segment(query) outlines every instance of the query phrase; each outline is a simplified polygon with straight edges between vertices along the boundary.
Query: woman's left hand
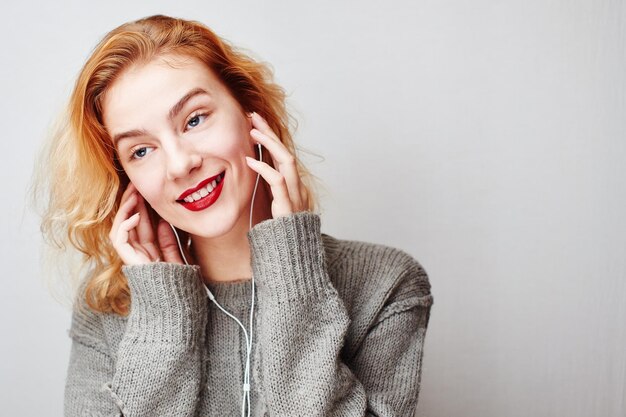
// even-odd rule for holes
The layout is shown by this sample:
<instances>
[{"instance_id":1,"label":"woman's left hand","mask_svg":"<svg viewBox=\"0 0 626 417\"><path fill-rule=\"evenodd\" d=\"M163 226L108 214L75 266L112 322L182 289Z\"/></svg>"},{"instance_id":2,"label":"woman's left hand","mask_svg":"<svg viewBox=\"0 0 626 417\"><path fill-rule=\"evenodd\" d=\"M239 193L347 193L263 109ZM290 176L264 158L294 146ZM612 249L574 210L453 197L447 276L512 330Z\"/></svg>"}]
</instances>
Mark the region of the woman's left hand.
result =
<instances>
[{"instance_id":1,"label":"woman's left hand","mask_svg":"<svg viewBox=\"0 0 626 417\"><path fill-rule=\"evenodd\" d=\"M297 169L295 158L280 140L265 120L254 111L250 116L254 127L250 133L253 140L269 150L275 168L264 162L248 157L246 159L249 167L261 175L271 187L273 198L271 208L273 218L288 215L297 212L308 210L308 201L301 178Z\"/></svg>"}]
</instances>

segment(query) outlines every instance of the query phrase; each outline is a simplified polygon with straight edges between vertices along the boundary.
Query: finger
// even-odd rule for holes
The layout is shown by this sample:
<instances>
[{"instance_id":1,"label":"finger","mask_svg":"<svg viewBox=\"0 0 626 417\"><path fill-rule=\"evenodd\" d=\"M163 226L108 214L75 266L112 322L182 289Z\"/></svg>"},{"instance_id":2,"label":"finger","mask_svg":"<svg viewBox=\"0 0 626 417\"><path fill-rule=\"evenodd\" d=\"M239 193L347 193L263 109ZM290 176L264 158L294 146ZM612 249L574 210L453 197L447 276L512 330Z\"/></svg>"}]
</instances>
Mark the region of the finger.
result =
<instances>
[{"instance_id":1,"label":"finger","mask_svg":"<svg viewBox=\"0 0 626 417\"><path fill-rule=\"evenodd\" d=\"M129 232L129 242L136 250L144 252L148 258L152 261L156 261L160 259L159 251L157 246L155 242L139 243L137 235L136 228ZM140 215L139 225L143 221Z\"/></svg>"},{"instance_id":2,"label":"finger","mask_svg":"<svg viewBox=\"0 0 626 417\"><path fill-rule=\"evenodd\" d=\"M278 136L264 118L254 111L250 116L253 129L251 130L258 132L267 136L271 141L280 145L284 148L287 153L289 153L282 142ZM270 148L270 156L272 160L273 165L276 166L273 149Z\"/></svg>"},{"instance_id":3,"label":"finger","mask_svg":"<svg viewBox=\"0 0 626 417\"><path fill-rule=\"evenodd\" d=\"M128 231L128 242L135 247L139 247L140 245L138 241L137 233L136 231L136 227ZM141 216L140 217L138 223L138 224L142 221Z\"/></svg>"},{"instance_id":4,"label":"finger","mask_svg":"<svg viewBox=\"0 0 626 417\"><path fill-rule=\"evenodd\" d=\"M274 218L293 213L293 204L290 198L285 179L283 175L264 162L261 162L249 157L246 157L248 164L252 169L260 174L270 186L273 197L272 208L272 214Z\"/></svg>"},{"instance_id":5,"label":"finger","mask_svg":"<svg viewBox=\"0 0 626 417\"><path fill-rule=\"evenodd\" d=\"M137 230L143 221L144 223L143 215L140 214L139 220L137 226L128 232L128 242L135 250L135 251L143 253L148 260L155 262L159 259L159 253L154 242L143 243L139 242Z\"/></svg>"},{"instance_id":6,"label":"finger","mask_svg":"<svg viewBox=\"0 0 626 417\"><path fill-rule=\"evenodd\" d=\"M252 112L251 115L252 124L259 130L263 133L271 137L274 141L281 142L279 138L268 123L262 116L255 112Z\"/></svg>"},{"instance_id":7,"label":"finger","mask_svg":"<svg viewBox=\"0 0 626 417\"><path fill-rule=\"evenodd\" d=\"M308 194L304 188L301 188L300 191L300 196L302 204L301 210L308 210L309 208L309 201Z\"/></svg>"},{"instance_id":8,"label":"finger","mask_svg":"<svg viewBox=\"0 0 626 417\"><path fill-rule=\"evenodd\" d=\"M168 223L163 220L160 220L157 229L157 233L159 246L163 255L163 261L166 262L183 264L176 238L173 231Z\"/></svg>"},{"instance_id":9,"label":"finger","mask_svg":"<svg viewBox=\"0 0 626 417\"><path fill-rule=\"evenodd\" d=\"M159 258L159 251L157 246L155 243L155 237L153 228L150 219L144 198L139 194L137 194L138 201L136 207L137 210L140 214L140 221L136 229L136 235L135 237L140 245L144 247L151 259L155 260Z\"/></svg>"},{"instance_id":10,"label":"finger","mask_svg":"<svg viewBox=\"0 0 626 417\"><path fill-rule=\"evenodd\" d=\"M142 218L137 228L138 240L141 244L148 243L154 243L154 233L144 198L139 194L137 192L137 198L136 211L140 213Z\"/></svg>"},{"instance_id":11,"label":"finger","mask_svg":"<svg viewBox=\"0 0 626 417\"><path fill-rule=\"evenodd\" d=\"M129 183L122 195L120 199L120 207L126 201L135 193L137 192L136 188L133 183Z\"/></svg>"},{"instance_id":12,"label":"finger","mask_svg":"<svg viewBox=\"0 0 626 417\"><path fill-rule=\"evenodd\" d=\"M120 223L116 237L117 238L113 241L113 245L125 264L137 264L150 262L147 258L136 251L129 241L129 231L136 227L140 219L139 213L137 213Z\"/></svg>"},{"instance_id":13,"label":"finger","mask_svg":"<svg viewBox=\"0 0 626 417\"><path fill-rule=\"evenodd\" d=\"M122 195L121 200L122 201L129 196L132 192L136 191L136 188L132 182L129 182L127 186Z\"/></svg>"},{"instance_id":14,"label":"finger","mask_svg":"<svg viewBox=\"0 0 626 417\"><path fill-rule=\"evenodd\" d=\"M275 168L284 176L290 198L295 207L301 208L303 205L301 195L301 179L297 167L295 158L287 148L279 141L274 139L268 135L256 129L252 129L250 133L253 138L266 147L272 156Z\"/></svg>"},{"instance_id":15,"label":"finger","mask_svg":"<svg viewBox=\"0 0 626 417\"><path fill-rule=\"evenodd\" d=\"M157 262L162 260L161 256L160 256L158 247L157 246L154 242L150 242L142 245L142 247L146 249L145 250L148 256L153 262Z\"/></svg>"},{"instance_id":16,"label":"finger","mask_svg":"<svg viewBox=\"0 0 626 417\"><path fill-rule=\"evenodd\" d=\"M112 241L115 240L120 226L122 222L129 218L134 211L137 201L137 197L135 193L130 193L126 198L126 200L121 203L115 216L112 224L111 231L109 236Z\"/></svg>"}]
</instances>

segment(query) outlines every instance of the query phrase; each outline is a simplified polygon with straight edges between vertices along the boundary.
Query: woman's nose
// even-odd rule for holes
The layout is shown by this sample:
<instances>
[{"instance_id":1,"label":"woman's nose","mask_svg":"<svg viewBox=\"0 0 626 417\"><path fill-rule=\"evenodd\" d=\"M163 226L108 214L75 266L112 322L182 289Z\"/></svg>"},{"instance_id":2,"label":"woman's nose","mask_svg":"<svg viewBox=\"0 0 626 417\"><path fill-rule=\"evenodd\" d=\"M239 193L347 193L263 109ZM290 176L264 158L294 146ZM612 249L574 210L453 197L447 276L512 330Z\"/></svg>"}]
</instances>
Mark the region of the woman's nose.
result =
<instances>
[{"instance_id":1,"label":"woman's nose","mask_svg":"<svg viewBox=\"0 0 626 417\"><path fill-rule=\"evenodd\" d=\"M168 180L172 180L189 175L192 170L200 166L202 162L202 158L198 152L197 152L190 146L186 147L179 143L173 143L165 150L167 161L166 171Z\"/></svg>"}]
</instances>

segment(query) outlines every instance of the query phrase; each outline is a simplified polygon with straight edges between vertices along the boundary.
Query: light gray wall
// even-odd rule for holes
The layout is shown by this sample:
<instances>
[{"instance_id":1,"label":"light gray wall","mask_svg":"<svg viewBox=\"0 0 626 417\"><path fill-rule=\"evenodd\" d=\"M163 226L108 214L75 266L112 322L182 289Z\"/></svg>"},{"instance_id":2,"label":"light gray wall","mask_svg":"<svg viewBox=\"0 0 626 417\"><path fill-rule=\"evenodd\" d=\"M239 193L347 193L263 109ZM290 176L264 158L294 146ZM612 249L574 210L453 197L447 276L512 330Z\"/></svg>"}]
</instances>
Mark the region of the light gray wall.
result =
<instances>
[{"instance_id":1,"label":"light gray wall","mask_svg":"<svg viewBox=\"0 0 626 417\"><path fill-rule=\"evenodd\" d=\"M69 312L53 301L40 280L39 252L40 240L34 216L24 209L24 198L35 154L50 123L65 100L81 64L104 33L124 21L160 12L203 21L223 36L275 65L277 79L290 91L290 102L300 122L298 143L326 159L308 158L310 168L326 182L322 229L338 237L379 242L403 248L414 255L429 272L435 299L426 344L419 415L432 417L515 416L623 417L626 412L625 250L626 144L625 138L626 6L623 1L492 1L476 0L420 1L239 1L135 2L15 2L2 6L3 23L0 27L2 149L2 264L6 266L0 288L0 402L3 415L61 415L64 378L69 352Z\"/></svg>"}]
</instances>

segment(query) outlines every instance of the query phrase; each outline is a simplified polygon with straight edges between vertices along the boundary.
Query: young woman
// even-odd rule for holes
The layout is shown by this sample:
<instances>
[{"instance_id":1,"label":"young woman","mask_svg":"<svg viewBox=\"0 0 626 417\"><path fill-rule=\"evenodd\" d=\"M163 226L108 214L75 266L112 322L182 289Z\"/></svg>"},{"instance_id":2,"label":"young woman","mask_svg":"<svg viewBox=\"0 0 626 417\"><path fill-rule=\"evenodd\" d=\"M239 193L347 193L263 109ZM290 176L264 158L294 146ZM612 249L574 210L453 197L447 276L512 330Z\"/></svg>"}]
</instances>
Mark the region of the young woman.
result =
<instances>
[{"instance_id":1,"label":"young woman","mask_svg":"<svg viewBox=\"0 0 626 417\"><path fill-rule=\"evenodd\" d=\"M297 158L289 128L283 90L272 81L271 72L198 23L162 16L153 16L123 25L106 34L82 69L71 96L66 126L53 139L46 168L50 199L42 227L47 237L60 243L65 239L82 252L89 269L76 298L70 333L72 344L65 394L66 416L231 416L236 414L262 416L411 416L417 407L425 333L433 300L426 272L415 259L401 250L377 244L343 240L321 233L311 175Z\"/></svg>"}]
</instances>

